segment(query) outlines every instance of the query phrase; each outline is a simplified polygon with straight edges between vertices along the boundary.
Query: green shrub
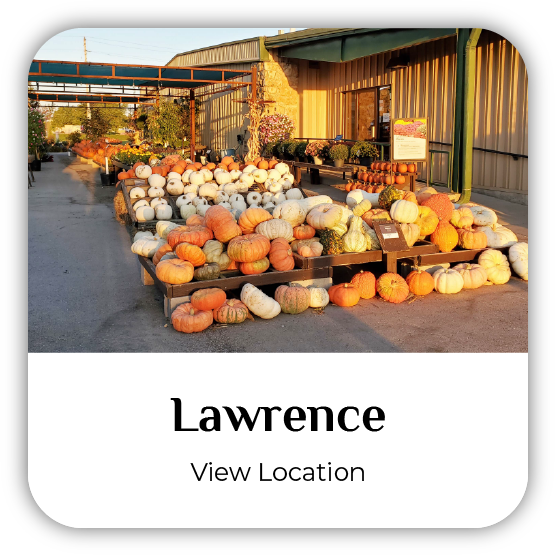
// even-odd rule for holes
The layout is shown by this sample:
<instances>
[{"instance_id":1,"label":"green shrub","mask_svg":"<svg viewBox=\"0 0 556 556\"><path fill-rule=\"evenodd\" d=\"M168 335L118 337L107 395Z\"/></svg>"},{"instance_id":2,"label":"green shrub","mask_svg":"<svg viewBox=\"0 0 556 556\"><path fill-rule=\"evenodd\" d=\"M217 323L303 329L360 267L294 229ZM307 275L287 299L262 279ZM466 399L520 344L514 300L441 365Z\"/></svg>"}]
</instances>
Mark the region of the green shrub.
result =
<instances>
[{"instance_id":1,"label":"green shrub","mask_svg":"<svg viewBox=\"0 0 556 556\"><path fill-rule=\"evenodd\" d=\"M347 146L343 144L334 144L330 149L329 155L332 160L347 160L349 156L349 151Z\"/></svg>"}]
</instances>

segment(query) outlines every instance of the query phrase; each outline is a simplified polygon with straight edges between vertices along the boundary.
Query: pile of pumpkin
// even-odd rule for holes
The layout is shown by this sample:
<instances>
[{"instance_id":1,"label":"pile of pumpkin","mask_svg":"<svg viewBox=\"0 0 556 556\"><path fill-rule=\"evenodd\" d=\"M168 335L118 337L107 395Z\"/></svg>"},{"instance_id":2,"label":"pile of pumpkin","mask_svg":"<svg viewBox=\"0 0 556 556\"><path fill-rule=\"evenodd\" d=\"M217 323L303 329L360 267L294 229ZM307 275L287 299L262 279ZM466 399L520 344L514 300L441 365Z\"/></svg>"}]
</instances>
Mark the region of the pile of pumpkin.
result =
<instances>
[{"instance_id":1,"label":"pile of pumpkin","mask_svg":"<svg viewBox=\"0 0 556 556\"><path fill-rule=\"evenodd\" d=\"M100 139L100 140L93 142L89 140L84 140L77 143L72 147L73 152L74 152L85 158L89 158L101 165L105 165L105 157L110 158L119 152L123 147L123 145L117 145L109 144L110 140L104 139Z\"/></svg>"},{"instance_id":2,"label":"pile of pumpkin","mask_svg":"<svg viewBox=\"0 0 556 556\"><path fill-rule=\"evenodd\" d=\"M357 174L357 181L348 183L346 187L347 192L357 189L361 189L370 193L379 193L389 185L405 185L406 179L403 174L416 172L416 165L413 163L392 163L388 161L377 162L373 162L370 167L370 171L362 171Z\"/></svg>"}]
</instances>

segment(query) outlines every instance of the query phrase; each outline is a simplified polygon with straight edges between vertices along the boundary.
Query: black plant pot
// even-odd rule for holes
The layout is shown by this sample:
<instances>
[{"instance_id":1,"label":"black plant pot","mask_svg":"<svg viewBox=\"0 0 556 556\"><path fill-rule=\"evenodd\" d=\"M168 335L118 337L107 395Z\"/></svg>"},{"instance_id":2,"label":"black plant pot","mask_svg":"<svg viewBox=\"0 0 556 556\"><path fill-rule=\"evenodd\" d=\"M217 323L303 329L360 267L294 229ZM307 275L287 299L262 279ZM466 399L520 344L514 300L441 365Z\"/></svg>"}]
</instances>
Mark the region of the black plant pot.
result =
<instances>
[{"instance_id":1,"label":"black plant pot","mask_svg":"<svg viewBox=\"0 0 556 556\"><path fill-rule=\"evenodd\" d=\"M34 172L41 171L41 161L36 159L30 163L31 169Z\"/></svg>"},{"instance_id":2,"label":"black plant pot","mask_svg":"<svg viewBox=\"0 0 556 556\"><path fill-rule=\"evenodd\" d=\"M360 164L369 167L371 164L371 157L360 157L359 160L360 160Z\"/></svg>"},{"instance_id":3,"label":"black plant pot","mask_svg":"<svg viewBox=\"0 0 556 556\"><path fill-rule=\"evenodd\" d=\"M101 185L104 186L109 186L110 184L110 174L102 173L100 174L101 178Z\"/></svg>"}]
</instances>

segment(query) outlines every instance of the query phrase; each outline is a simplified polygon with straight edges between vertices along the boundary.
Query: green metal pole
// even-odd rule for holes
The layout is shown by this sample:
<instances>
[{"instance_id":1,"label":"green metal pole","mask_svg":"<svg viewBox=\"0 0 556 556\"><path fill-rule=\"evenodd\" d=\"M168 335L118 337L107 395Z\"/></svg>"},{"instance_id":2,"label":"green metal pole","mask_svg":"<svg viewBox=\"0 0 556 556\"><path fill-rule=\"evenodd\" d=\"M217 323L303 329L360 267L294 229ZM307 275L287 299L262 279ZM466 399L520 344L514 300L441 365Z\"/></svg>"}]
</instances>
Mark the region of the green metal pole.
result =
<instances>
[{"instance_id":1,"label":"green metal pole","mask_svg":"<svg viewBox=\"0 0 556 556\"><path fill-rule=\"evenodd\" d=\"M461 195L459 203L466 203L471 199L472 179L473 155L474 123L475 86L476 74L476 46L480 36L481 29L472 29L466 47L465 62L464 103L463 136L462 147L462 184Z\"/></svg>"}]
</instances>

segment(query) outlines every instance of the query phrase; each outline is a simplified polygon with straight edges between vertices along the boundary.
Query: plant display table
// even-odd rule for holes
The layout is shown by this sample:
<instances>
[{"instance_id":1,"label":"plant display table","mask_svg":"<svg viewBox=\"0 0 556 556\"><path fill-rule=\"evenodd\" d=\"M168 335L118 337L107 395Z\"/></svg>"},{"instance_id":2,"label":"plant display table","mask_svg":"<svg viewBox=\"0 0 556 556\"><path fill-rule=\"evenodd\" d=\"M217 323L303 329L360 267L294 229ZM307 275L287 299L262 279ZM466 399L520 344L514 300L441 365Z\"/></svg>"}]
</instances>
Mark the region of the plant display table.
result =
<instances>
[{"instance_id":1,"label":"plant display table","mask_svg":"<svg viewBox=\"0 0 556 556\"><path fill-rule=\"evenodd\" d=\"M352 164L346 164L342 167L338 167L325 165L318 165L310 163L300 162L295 162L284 160L282 162L287 163L294 170L291 172L294 176L296 184L301 181L301 169L304 168L309 170L310 174L311 184L320 184L320 170L324 170L335 175L342 176L342 179L352 179L363 167Z\"/></svg>"}]
</instances>

